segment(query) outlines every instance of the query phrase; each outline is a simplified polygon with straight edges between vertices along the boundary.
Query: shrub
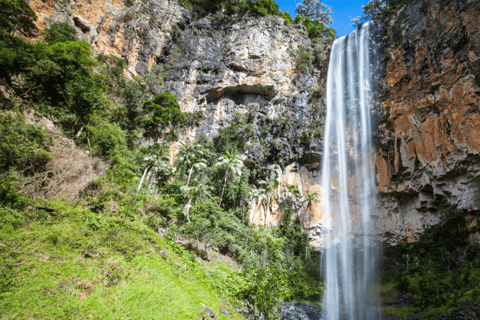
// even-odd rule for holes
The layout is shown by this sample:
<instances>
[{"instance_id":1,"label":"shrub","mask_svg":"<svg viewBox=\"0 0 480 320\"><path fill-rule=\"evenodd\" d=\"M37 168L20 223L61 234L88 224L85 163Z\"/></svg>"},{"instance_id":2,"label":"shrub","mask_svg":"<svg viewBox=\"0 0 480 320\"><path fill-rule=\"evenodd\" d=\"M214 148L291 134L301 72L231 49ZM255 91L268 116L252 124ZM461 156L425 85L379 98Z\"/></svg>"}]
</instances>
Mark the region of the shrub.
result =
<instances>
[{"instance_id":1,"label":"shrub","mask_svg":"<svg viewBox=\"0 0 480 320\"><path fill-rule=\"evenodd\" d=\"M39 126L26 124L22 116L18 114L6 113L8 114L0 114L0 172L4 172L12 168L34 172L40 169L45 165L47 161L53 158L51 154L47 151L47 147L53 140L49 134L44 129Z\"/></svg>"},{"instance_id":2,"label":"shrub","mask_svg":"<svg viewBox=\"0 0 480 320\"><path fill-rule=\"evenodd\" d=\"M300 46L295 52L295 57L294 62L295 60L295 65L301 72L305 71L312 65L314 60L314 56L313 55L309 49L302 46Z\"/></svg>"},{"instance_id":3,"label":"shrub","mask_svg":"<svg viewBox=\"0 0 480 320\"><path fill-rule=\"evenodd\" d=\"M88 126L87 129L90 134L91 138L91 142L95 151L97 155L104 157L108 159L117 154L125 148L126 148L126 138L125 133L118 124L113 124L108 122L103 119L97 119L93 123Z\"/></svg>"},{"instance_id":4,"label":"shrub","mask_svg":"<svg viewBox=\"0 0 480 320\"><path fill-rule=\"evenodd\" d=\"M76 32L75 28L65 23L56 22L49 27L49 28L45 30L45 37L44 39L47 43L52 44L56 42L60 42L75 41L76 39Z\"/></svg>"},{"instance_id":5,"label":"shrub","mask_svg":"<svg viewBox=\"0 0 480 320\"><path fill-rule=\"evenodd\" d=\"M170 136L174 137L173 127L184 121L185 117L183 113L181 112L180 107L175 97L169 92L166 92L156 95L154 99L146 101L143 106L143 112L147 114L146 116L139 117L137 121L145 131L144 136L157 139L162 135L164 129L171 126Z\"/></svg>"}]
</instances>

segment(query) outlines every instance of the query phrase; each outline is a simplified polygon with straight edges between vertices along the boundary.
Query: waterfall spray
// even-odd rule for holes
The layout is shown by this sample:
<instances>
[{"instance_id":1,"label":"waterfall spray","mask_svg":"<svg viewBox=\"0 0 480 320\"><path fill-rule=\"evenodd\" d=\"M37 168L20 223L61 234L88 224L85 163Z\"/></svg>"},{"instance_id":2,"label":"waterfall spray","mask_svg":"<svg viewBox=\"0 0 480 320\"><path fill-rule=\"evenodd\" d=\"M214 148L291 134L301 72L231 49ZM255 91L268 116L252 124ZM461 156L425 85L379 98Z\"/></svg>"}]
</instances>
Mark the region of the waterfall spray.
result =
<instances>
[{"instance_id":1,"label":"waterfall spray","mask_svg":"<svg viewBox=\"0 0 480 320\"><path fill-rule=\"evenodd\" d=\"M371 216L375 199L374 195L375 191L373 153L371 133L371 125L373 70L378 60L371 34L373 28L370 22L348 35L338 39L332 45L327 82L327 106L325 128L322 177L324 213L322 223L324 230L322 237L323 243L322 265L325 281L325 291L323 299L323 320L352 319L372 320L380 319L379 301L374 286L379 247L372 239L372 221Z\"/></svg>"}]
</instances>

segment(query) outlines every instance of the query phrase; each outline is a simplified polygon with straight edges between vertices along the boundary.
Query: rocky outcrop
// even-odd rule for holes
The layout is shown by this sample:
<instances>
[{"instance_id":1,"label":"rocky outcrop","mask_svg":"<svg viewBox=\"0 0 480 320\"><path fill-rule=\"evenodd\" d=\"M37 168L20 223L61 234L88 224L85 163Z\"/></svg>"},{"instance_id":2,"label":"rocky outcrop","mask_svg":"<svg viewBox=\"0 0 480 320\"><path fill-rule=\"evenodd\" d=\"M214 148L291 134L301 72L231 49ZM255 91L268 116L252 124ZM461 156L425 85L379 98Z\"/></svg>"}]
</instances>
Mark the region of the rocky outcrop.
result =
<instances>
[{"instance_id":1,"label":"rocky outcrop","mask_svg":"<svg viewBox=\"0 0 480 320\"><path fill-rule=\"evenodd\" d=\"M30 5L37 15L37 26L41 29L45 28L56 22L64 22L76 28L78 38L91 44L95 53L112 54L125 59L128 64L127 68L130 75L144 74L148 72L165 45L171 40L170 33L173 27L182 26L190 22L190 13L174 0L152 0L144 1L140 4L135 4L131 1L123 0L105 0L93 1L89 0L67 1L60 2L52 0L30 0Z\"/></svg>"},{"instance_id":2,"label":"rocky outcrop","mask_svg":"<svg viewBox=\"0 0 480 320\"><path fill-rule=\"evenodd\" d=\"M477 210L480 204L479 190L470 182L480 175L480 22L480 3L476 1L412 0L397 9L387 28L388 32L385 42L386 67L383 101L381 107L385 118L376 136L377 146L376 164L379 208L376 229L387 243L392 244L405 238L415 242L426 227L441 222L442 211L452 207L467 211Z\"/></svg>"},{"instance_id":3,"label":"rocky outcrop","mask_svg":"<svg viewBox=\"0 0 480 320\"><path fill-rule=\"evenodd\" d=\"M183 112L201 112L203 120L189 135L193 137L204 135L211 140L218 138L218 129L226 126L235 117L243 117L243 123L253 125L253 137L250 141L250 149L245 155L245 160L251 165L280 163L283 167L304 157L308 151L321 149L321 140L316 139L320 136L324 108L322 99L314 95L323 88L325 80L326 67L323 61L327 55L331 41L326 41L313 47L308 38L290 25L285 25L283 18L276 16L226 16L218 14L192 22L185 30L179 30L174 36L174 40L157 61L168 73L165 83L158 91L170 91L176 96ZM317 54L317 63L307 72L300 72L295 59L297 53L303 47Z\"/></svg>"}]
</instances>

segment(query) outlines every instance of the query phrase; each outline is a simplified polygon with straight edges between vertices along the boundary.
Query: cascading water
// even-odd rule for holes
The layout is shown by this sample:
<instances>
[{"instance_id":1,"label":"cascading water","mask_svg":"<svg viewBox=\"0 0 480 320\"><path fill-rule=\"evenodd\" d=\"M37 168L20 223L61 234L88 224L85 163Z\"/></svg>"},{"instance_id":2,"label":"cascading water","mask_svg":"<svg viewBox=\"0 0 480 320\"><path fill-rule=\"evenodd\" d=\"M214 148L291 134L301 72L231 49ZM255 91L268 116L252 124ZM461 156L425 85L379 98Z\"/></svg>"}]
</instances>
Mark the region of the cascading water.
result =
<instances>
[{"instance_id":1,"label":"cascading water","mask_svg":"<svg viewBox=\"0 0 480 320\"><path fill-rule=\"evenodd\" d=\"M377 260L379 255L379 251L372 238L372 212L375 191L371 129L371 119L374 77L373 72L378 61L374 42L372 38L373 26L370 22L348 35L338 39L332 45L327 82L327 106L325 127L322 177L324 213L322 223L324 228L323 237L322 268L325 279L325 290L323 300L323 320L348 319L352 320L361 319L369 320L380 319L379 302L374 287Z\"/></svg>"}]
</instances>

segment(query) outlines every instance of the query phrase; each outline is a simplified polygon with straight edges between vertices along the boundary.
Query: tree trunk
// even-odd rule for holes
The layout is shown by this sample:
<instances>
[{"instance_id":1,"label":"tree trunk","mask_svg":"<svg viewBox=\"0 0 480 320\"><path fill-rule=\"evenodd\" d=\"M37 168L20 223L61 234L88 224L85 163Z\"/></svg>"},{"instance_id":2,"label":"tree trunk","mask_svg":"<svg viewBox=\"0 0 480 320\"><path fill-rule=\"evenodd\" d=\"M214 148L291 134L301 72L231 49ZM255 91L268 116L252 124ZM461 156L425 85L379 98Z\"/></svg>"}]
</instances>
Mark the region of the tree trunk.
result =
<instances>
[{"instance_id":1,"label":"tree trunk","mask_svg":"<svg viewBox=\"0 0 480 320\"><path fill-rule=\"evenodd\" d=\"M253 226L253 221L255 217L255 214L257 210L258 206L260 203L256 205L252 216L252 221L250 222L250 226L249 231L247 235L247 238L245 244L248 244L248 240L250 235L251 230Z\"/></svg>"},{"instance_id":2,"label":"tree trunk","mask_svg":"<svg viewBox=\"0 0 480 320\"><path fill-rule=\"evenodd\" d=\"M143 174L140 182L136 192L136 194L137 196L141 188L143 182L148 170L148 167L146 167Z\"/></svg>"},{"instance_id":3,"label":"tree trunk","mask_svg":"<svg viewBox=\"0 0 480 320\"><path fill-rule=\"evenodd\" d=\"M89 149L89 153L90 157L93 157L92 151L89 138L88 133L87 136L87 144Z\"/></svg>"},{"instance_id":4,"label":"tree trunk","mask_svg":"<svg viewBox=\"0 0 480 320\"><path fill-rule=\"evenodd\" d=\"M193 164L189 171L188 180L187 178L187 183L186 187L188 188L188 187L190 180L194 165Z\"/></svg>"},{"instance_id":5,"label":"tree trunk","mask_svg":"<svg viewBox=\"0 0 480 320\"><path fill-rule=\"evenodd\" d=\"M228 168L226 174L225 178L224 185L223 187L220 201L219 206L221 206L222 201L224 193L225 188L229 173L229 172Z\"/></svg>"},{"instance_id":6,"label":"tree trunk","mask_svg":"<svg viewBox=\"0 0 480 320\"><path fill-rule=\"evenodd\" d=\"M266 207L265 215L264 230L266 230L268 224L267 221L269 213L270 201L272 199L268 198L267 200Z\"/></svg>"},{"instance_id":7,"label":"tree trunk","mask_svg":"<svg viewBox=\"0 0 480 320\"><path fill-rule=\"evenodd\" d=\"M191 197L185 207L184 211L184 215L186 216L188 222L190 222L189 217L189 211L191 207L191 202L192 198Z\"/></svg>"}]
</instances>

